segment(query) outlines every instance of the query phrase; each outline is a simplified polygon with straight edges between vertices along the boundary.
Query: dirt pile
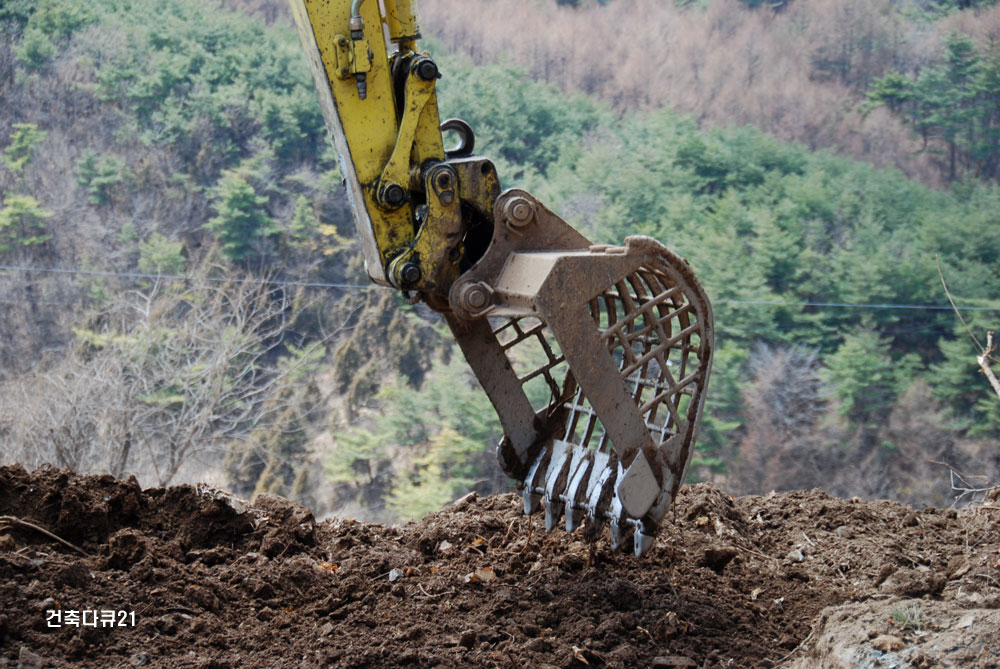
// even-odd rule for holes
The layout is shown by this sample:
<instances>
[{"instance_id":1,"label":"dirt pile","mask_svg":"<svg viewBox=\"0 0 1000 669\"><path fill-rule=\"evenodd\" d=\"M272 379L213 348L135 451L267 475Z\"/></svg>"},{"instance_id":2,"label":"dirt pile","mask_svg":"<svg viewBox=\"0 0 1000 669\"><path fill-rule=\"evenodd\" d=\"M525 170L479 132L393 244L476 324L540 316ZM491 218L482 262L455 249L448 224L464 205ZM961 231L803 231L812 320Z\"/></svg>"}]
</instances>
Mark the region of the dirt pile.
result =
<instances>
[{"instance_id":1,"label":"dirt pile","mask_svg":"<svg viewBox=\"0 0 1000 669\"><path fill-rule=\"evenodd\" d=\"M594 546L564 532L544 533L540 517L522 517L517 497L468 498L419 522L390 527L336 519L317 523L306 508L266 495L251 505L218 492L189 486L143 490L134 482L47 469L32 473L16 468L0 468L0 667L71 666L230 667L242 666L440 667L653 667L836 666L861 659L889 666L946 666L951 656L944 646L973 638L959 666L999 666L996 614L1000 606L1000 511L917 511L895 504L836 499L815 491L733 499L706 484L684 488L650 555L642 559L609 552L604 541Z\"/></svg>"}]
</instances>

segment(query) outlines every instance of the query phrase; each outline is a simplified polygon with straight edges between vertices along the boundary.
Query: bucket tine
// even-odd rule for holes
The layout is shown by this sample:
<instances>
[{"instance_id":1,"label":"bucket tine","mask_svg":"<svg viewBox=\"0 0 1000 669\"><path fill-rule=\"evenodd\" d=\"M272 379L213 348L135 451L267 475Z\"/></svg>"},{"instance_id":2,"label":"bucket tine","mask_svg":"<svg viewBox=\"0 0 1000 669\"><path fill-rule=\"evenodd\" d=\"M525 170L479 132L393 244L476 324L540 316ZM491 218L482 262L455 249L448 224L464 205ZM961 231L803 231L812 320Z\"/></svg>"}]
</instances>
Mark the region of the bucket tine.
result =
<instances>
[{"instance_id":1,"label":"bucket tine","mask_svg":"<svg viewBox=\"0 0 1000 669\"><path fill-rule=\"evenodd\" d=\"M642 557L652 546L655 540L655 535L651 534L647 534L640 529L636 529L634 536L634 553L636 557Z\"/></svg>"},{"instance_id":2,"label":"bucket tine","mask_svg":"<svg viewBox=\"0 0 1000 669\"><path fill-rule=\"evenodd\" d=\"M612 551L617 551L621 548L625 534L621 525L618 520L612 520L609 525L610 535L610 544Z\"/></svg>"},{"instance_id":3,"label":"bucket tine","mask_svg":"<svg viewBox=\"0 0 1000 669\"><path fill-rule=\"evenodd\" d=\"M541 505L542 495L533 492L528 488L526 486L522 492L524 511L525 515L531 515L537 512Z\"/></svg>"},{"instance_id":4,"label":"bucket tine","mask_svg":"<svg viewBox=\"0 0 1000 669\"><path fill-rule=\"evenodd\" d=\"M582 522L585 513L583 509L574 507L568 507L566 510L566 518L565 527L566 531L571 533L577 529Z\"/></svg>"},{"instance_id":5,"label":"bucket tine","mask_svg":"<svg viewBox=\"0 0 1000 669\"><path fill-rule=\"evenodd\" d=\"M546 531L552 531L559 524L559 520L562 515L564 504L557 502L550 502L546 504L545 523Z\"/></svg>"}]
</instances>

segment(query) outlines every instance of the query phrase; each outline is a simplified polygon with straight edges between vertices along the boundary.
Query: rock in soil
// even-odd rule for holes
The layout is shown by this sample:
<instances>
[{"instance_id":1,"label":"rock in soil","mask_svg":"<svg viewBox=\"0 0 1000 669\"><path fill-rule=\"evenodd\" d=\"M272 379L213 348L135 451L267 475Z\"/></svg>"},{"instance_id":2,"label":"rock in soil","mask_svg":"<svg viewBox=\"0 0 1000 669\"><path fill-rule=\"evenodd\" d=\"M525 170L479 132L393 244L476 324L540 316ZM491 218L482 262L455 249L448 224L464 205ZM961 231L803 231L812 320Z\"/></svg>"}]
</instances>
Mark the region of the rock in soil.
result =
<instances>
[{"instance_id":1,"label":"rock in soil","mask_svg":"<svg viewBox=\"0 0 1000 669\"><path fill-rule=\"evenodd\" d=\"M796 669L819 667L833 669L874 669L878 667L1000 667L1000 609L969 609L950 599L939 600L894 598L886 600L847 603L826 609L814 634L815 641L810 650L793 665Z\"/></svg>"},{"instance_id":2,"label":"rock in soil","mask_svg":"<svg viewBox=\"0 0 1000 669\"><path fill-rule=\"evenodd\" d=\"M420 521L391 527L335 518L317 522L306 508L269 495L251 503L209 489L187 486L142 490L135 482L48 469L30 473L19 467L0 468L0 513L46 529L75 547L8 520L0 528L0 666L313 667L669 667L873 666L898 659L913 666L997 666L1000 662L1000 542L996 511L916 511L893 503L835 499L815 490L734 499L707 484L684 487L650 554L641 559L608 550L606 536L590 545L585 533L544 532L541 517L524 518L516 496L470 497Z\"/></svg>"}]
</instances>

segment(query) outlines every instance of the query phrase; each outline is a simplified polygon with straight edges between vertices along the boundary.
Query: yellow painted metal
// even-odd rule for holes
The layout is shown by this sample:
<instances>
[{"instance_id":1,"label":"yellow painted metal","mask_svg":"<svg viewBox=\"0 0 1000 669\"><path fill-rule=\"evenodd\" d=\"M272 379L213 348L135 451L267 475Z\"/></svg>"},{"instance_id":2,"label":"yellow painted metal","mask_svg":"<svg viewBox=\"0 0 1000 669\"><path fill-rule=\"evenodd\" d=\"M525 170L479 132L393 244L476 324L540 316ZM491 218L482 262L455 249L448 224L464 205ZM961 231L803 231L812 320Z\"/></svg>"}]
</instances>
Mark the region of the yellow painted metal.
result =
<instances>
[{"instance_id":1,"label":"yellow painted metal","mask_svg":"<svg viewBox=\"0 0 1000 669\"><path fill-rule=\"evenodd\" d=\"M432 82L429 96L421 105L406 104L402 119L398 116L389 58L382 29L383 19L378 1L368 0L359 8L366 29L362 39L352 39L350 27L351 0L289 0L313 74L326 121L336 145L361 240L369 275L377 284L392 285L392 279L386 273L389 259L408 249L416 234L414 208L410 201L396 207L380 206L377 192L386 167L394 153L405 166L391 176L400 176L400 186L407 189L410 181L408 172L427 160L444 158L436 101ZM401 36L410 25L415 28L416 17L410 2L399 2L406 7L398 24ZM358 74L365 74L366 95L362 99L358 85ZM413 129L401 138L401 127Z\"/></svg>"},{"instance_id":2,"label":"yellow painted metal","mask_svg":"<svg viewBox=\"0 0 1000 669\"><path fill-rule=\"evenodd\" d=\"M463 211L463 206L473 209L484 219L492 217L493 206L501 191L499 179L491 162L476 156L449 158L426 171L425 184L421 187L426 195L426 221L432 222L421 227L410 249L393 260L391 269L398 271L408 263L416 263L421 269L421 279L417 284L430 308L440 311L449 311L448 297L452 283L461 276L461 259L468 257L465 236L469 231L467 212Z\"/></svg>"},{"instance_id":3,"label":"yellow painted metal","mask_svg":"<svg viewBox=\"0 0 1000 669\"><path fill-rule=\"evenodd\" d=\"M452 284L459 276L459 259L463 231L463 219L461 203L457 193L458 177L454 169L448 166L441 165L428 172L426 180L427 209L426 218L434 224L421 226L411 248L394 261L391 266L394 271L400 272L407 263L416 264L421 270L421 276L416 285L425 294L446 297ZM429 302L433 308L435 303Z\"/></svg>"},{"instance_id":4,"label":"yellow painted metal","mask_svg":"<svg viewBox=\"0 0 1000 669\"><path fill-rule=\"evenodd\" d=\"M372 53L369 41L365 39L359 39L350 41L350 72L355 75L360 74L367 74L371 69L371 57Z\"/></svg>"},{"instance_id":5,"label":"yellow painted metal","mask_svg":"<svg viewBox=\"0 0 1000 669\"><path fill-rule=\"evenodd\" d=\"M395 42L411 42L421 37L414 3L410 0L383 0L386 9L387 23L391 40Z\"/></svg>"},{"instance_id":6,"label":"yellow painted metal","mask_svg":"<svg viewBox=\"0 0 1000 669\"><path fill-rule=\"evenodd\" d=\"M443 141L439 127L434 81L424 81L412 74L407 78L406 87L405 106L398 130L396 146L384 168L381 179L382 185L395 184L405 187L409 186L411 166L419 166L429 159L444 160Z\"/></svg>"}]
</instances>

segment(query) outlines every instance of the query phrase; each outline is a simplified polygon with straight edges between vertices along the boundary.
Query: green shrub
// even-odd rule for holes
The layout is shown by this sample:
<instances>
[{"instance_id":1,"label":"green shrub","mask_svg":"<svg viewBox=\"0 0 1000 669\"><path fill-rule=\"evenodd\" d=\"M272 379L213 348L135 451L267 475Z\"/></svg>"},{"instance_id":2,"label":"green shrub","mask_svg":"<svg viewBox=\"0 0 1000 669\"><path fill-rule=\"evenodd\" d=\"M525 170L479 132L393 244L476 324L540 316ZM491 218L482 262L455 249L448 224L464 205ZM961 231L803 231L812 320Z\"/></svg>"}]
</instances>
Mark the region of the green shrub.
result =
<instances>
[{"instance_id":1,"label":"green shrub","mask_svg":"<svg viewBox=\"0 0 1000 669\"><path fill-rule=\"evenodd\" d=\"M77 163L77 183L88 191L88 200L93 204L98 205L109 203L111 199L113 187L121 183L124 179L125 165L123 161L111 155L99 155L88 149Z\"/></svg>"}]
</instances>

